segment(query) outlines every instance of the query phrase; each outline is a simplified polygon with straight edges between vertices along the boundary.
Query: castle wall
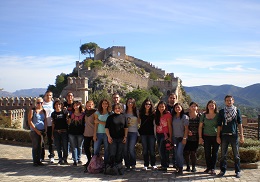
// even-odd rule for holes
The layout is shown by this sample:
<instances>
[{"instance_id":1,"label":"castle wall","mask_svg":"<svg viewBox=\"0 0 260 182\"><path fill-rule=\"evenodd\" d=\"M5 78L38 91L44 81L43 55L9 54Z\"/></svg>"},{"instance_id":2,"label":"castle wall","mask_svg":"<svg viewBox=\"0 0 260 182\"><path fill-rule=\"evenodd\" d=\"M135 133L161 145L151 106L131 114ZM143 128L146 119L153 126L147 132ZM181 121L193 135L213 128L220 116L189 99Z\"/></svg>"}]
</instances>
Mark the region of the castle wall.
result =
<instances>
[{"instance_id":1,"label":"castle wall","mask_svg":"<svg viewBox=\"0 0 260 182\"><path fill-rule=\"evenodd\" d=\"M137 58L130 56L126 56L126 60L132 62L138 66L139 67L143 68L148 72L153 72L157 74L160 78L164 78L166 73L165 71L153 65L152 64Z\"/></svg>"},{"instance_id":2,"label":"castle wall","mask_svg":"<svg viewBox=\"0 0 260 182\"><path fill-rule=\"evenodd\" d=\"M115 58L121 59L125 59L125 47L123 46L111 46L113 47L109 47L106 49L100 48L96 48L95 51L94 56L94 60L104 60L110 56L114 57Z\"/></svg>"}]
</instances>

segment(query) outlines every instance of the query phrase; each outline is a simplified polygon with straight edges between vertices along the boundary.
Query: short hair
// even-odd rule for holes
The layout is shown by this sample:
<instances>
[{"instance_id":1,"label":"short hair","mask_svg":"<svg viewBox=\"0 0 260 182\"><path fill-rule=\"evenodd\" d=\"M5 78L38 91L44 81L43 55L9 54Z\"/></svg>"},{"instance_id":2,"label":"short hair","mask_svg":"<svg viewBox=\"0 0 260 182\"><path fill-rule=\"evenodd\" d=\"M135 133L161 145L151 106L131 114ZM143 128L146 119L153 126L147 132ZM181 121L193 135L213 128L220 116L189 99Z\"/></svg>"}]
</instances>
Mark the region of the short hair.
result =
<instances>
[{"instance_id":1,"label":"short hair","mask_svg":"<svg viewBox=\"0 0 260 182\"><path fill-rule=\"evenodd\" d=\"M71 93L74 97L74 94L70 91L68 92L67 92L66 96L67 96Z\"/></svg>"},{"instance_id":2,"label":"short hair","mask_svg":"<svg viewBox=\"0 0 260 182\"><path fill-rule=\"evenodd\" d=\"M175 96L177 100L177 95L178 94L172 93L170 93L168 97L173 96Z\"/></svg>"},{"instance_id":3,"label":"short hair","mask_svg":"<svg viewBox=\"0 0 260 182\"><path fill-rule=\"evenodd\" d=\"M231 95L226 95L224 99L225 101L227 98L231 98L233 99L235 98Z\"/></svg>"},{"instance_id":4,"label":"short hair","mask_svg":"<svg viewBox=\"0 0 260 182\"><path fill-rule=\"evenodd\" d=\"M62 101L58 99L54 101L53 104L53 108L55 111L55 107L56 103L62 104L60 105L63 107L63 103L61 102Z\"/></svg>"}]
</instances>

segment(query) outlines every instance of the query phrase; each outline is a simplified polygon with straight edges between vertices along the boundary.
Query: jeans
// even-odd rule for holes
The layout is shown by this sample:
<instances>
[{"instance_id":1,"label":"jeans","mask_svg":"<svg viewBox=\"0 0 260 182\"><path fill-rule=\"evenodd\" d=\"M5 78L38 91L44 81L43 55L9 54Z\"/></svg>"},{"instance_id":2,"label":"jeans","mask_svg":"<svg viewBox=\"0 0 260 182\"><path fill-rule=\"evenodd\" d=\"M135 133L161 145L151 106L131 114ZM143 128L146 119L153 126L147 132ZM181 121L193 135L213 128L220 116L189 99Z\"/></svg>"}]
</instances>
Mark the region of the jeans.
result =
<instances>
[{"instance_id":1,"label":"jeans","mask_svg":"<svg viewBox=\"0 0 260 182\"><path fill-rule=\"evenodd\" d=\"M84 150L88 160L87 162L89 163L93 155L93 152L91 152L90 147L95 145L94 144L93 141L94 143L93 138L94 137L88 137L84 136L84 145L83 143L84 147Z\"/></svg>"},{"instance_id":2,"label":"jeans","mask_svg":"<svg viewBox=\"0 0 260 182\"><path fill-rule=\"evenodd\" d=\"M156 134L158 146L160 158L161 160L161 165L164 169L165 168L169 167L169 152L170 151L166 150L165 142L165 138L164 134L160 134L158 133Z\"/></svg>"},{"instance_id":3,"label":"jeans","mask_svg":"<svg viewBox=\"0 0 260 182\"><path fill-rule=\"evenodd\" d=\"M136 154L135 147L138 135L138 133L136 132L128 132L126 144L124 150L124 156L125 166L127 167L131 166L135 166L136 164Z\"/></svg>"},{"instance_id":4,"label":"jeans","mask_svg":"<svg viewBox=\"0 0 260 182\"><path fill-rule=\"evenodd\" d=\"M183 138L181 137L174 137L174 144L176 145L174 149L175 150L175 154L176 164L177 168L182 169L183 169L183 165L184 161L183 152L185 145L184 146L182 142Z\"/></svg>"},{"instance_id":5,"label":"jeans","mask_svg":"<svg viewBox=\"0 0 260 182\"><path fill-rule=\"evenodd\" d=\"M155 166L156 159L155 156L155 136L153 135L141 135L142 146L143 150L144 166L148 167L149 165L149 159L150 157L150 162L151 166Z\"/></svg>"},{"instance_id":6,"label":"jeans","mask_svg":"<svg viewBox=\"0 0 260 182\"><path fill-rule=\"evenodd\" d=\"M54 145L53 147L54 143L53 145L52 132L52 126L48 126L47 129L47 140L49 148L48 147L49 153L48 157L51 158L53 158L55 156L54 153Z\"/></svg>"},{"instance_id":7,"label":"jeans","mask_svg":"<svg viewBox=\"0 0 260 182\"><path fill-rule=\"evenodd\" d=\"M227 157L228 145L231 144L232 149L234 158L235 166L235 173L240 172L240 164L239 147L238 139L237 135L222 135L221 138L221 154L220 167L221 171L225 173L226 172L227 164Z\"/></svg>"},{"instance_id":8,"label":"jeans","mask_svg":"<svg viewBox=\"0 0 260 182\"><path fill-rule=\"evenodd\" d=\"M35 132L36 131L32 131L31 130L30 135L32 142L32 152L33 162L35 163L39 163L41 158L42 148L42 137Z\"/></svg>"},{"instance_id":9,"label":"jeans","mask_svg":"<svg viewBox=\"0 0 260 182\"><path fill-rule=\"evenodd\" d=\"M124 149L125 144L121 141L123 141L123 138L118 138L120 139L113 139L113 142L110 144L108 144L109 154L109 163L113 168L113 166L118 164L122 164Z\"/></svg>"},{"instance_id":10,"label":"jeans","mask_svg":"<svg viewBox=\"0 0 260 182\"><path fill-rule=\"evenodd\" d=\"M99 155L102 142L104 143L104 162L107 163L108 159L108 141L107 137L105 133L97 133L97 141L94 142L94 155Z\"/></svg>"},{"instance_id":11,"label":"jeans","mask_svg":"<svg viewBox=\"0 0 260 182\"><path fill-rule=\"evenodd\" d=\"M57 151L59 159L60 162L62 160L67 161L68 153L68 133L66 132L62 132L54 131L53 136L54 134L54 141Z\"/></svg>"},{"instance_id":12,"label":"jeans","mask_svg":"<svg viewBox=\"0 0 260 182\"><path fill-rule=\"evenodd\" d=\"M216 164L218 156L219 145L216 141L216 136L204 136L204 148L205 158L208 171L209 170L213 170L211 169L215 170L216 168Z\"/></svg>"},{"instance_id":13,"label":"jeans","mask_svg":"<svg viewBox=\"0 0 260 182\"><path fill-rule=\"evenodd\" d=\"M73 157L74 162L79 161L81 161L82 150L83 142L84 138L83 135L77 135L69 134L69 139L72 150L72 155L73 153L74 159Z\"/></svg>"}]
</instances>

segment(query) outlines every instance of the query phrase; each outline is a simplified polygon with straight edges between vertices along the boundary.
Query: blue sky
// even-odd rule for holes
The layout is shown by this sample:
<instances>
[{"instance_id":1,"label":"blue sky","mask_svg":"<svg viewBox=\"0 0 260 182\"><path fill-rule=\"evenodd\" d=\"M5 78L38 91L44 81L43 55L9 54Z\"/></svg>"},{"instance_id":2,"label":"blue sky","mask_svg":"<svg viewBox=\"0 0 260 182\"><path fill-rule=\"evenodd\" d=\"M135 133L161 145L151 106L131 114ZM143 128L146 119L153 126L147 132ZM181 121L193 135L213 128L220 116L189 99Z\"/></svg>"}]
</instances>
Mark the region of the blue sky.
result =
<instances>
[{"instance_id":1,"label":"blue sky","mask_svg":"<svg viewBox=\"0 0 260 182\"><path fill-rule=\"evenodd\" d=\"M244 87L260 82L260 0L166 0L162 1L152 0L126 0L122 1L116 0L97 0L93 1L79 0L75 1L67 0L1 0L0 6L0 88L12 92L19 89L38 88L46 88L50 84L54 84L56 76L63 72L71 73L75 65L75 61L79 60L79 48L81 43L95 42L101 47L126 46L126 54L150 62L169 73L173 72L175 76L181 78L183 86L232 84L237 86ZM84 59L85 55L80 55L80 61Z\"/></svg>"}]
</instances>

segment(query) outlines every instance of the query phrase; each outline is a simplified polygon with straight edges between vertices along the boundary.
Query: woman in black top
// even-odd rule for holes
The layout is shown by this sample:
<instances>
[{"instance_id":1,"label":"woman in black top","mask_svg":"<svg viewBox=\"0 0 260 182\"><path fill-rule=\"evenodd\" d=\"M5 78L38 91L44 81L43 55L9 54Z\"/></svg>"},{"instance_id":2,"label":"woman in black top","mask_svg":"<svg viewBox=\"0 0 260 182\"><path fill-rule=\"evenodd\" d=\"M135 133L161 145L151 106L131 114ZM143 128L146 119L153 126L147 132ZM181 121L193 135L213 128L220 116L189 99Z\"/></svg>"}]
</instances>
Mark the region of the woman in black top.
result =
<instances>
[{"instance_id":1,"label":"woman in black top","mask_svg":"<svg viewBox=\"0 0 260 182\"><path fill-rule=\"evenodd\" d=\"M62 104L60 100L56 100L55 102L54 100L53 106L54 112L52 112L51 117L53 122L52 123L52 137L54 140L54 141L57 151L59 159L58 165L59 164L68 164L67 160L68 154L68 134L67 132L68 128L67 119L68 113L65 109L65 111L62 110Z\"/></svg>"},{"instance_id":2,"label":"woman in black top","mask_svg":"<svg viewBox=\"0 0 260 182\"><path fill-rule=\"evenodd\" d=\"M140 127L138 131L141 136L143 152L144 163L144 167L143 170L147 170L147 169L149 166L149 157L150 159L150 163L152 167L152 169L157 169L156 165L155 164L156 160L155 155L155 145L154 126L154 106L151 99L146 99L142 104L142 105L139 111L139 118L141 122Z\"/></svg>"}]
</instances>

